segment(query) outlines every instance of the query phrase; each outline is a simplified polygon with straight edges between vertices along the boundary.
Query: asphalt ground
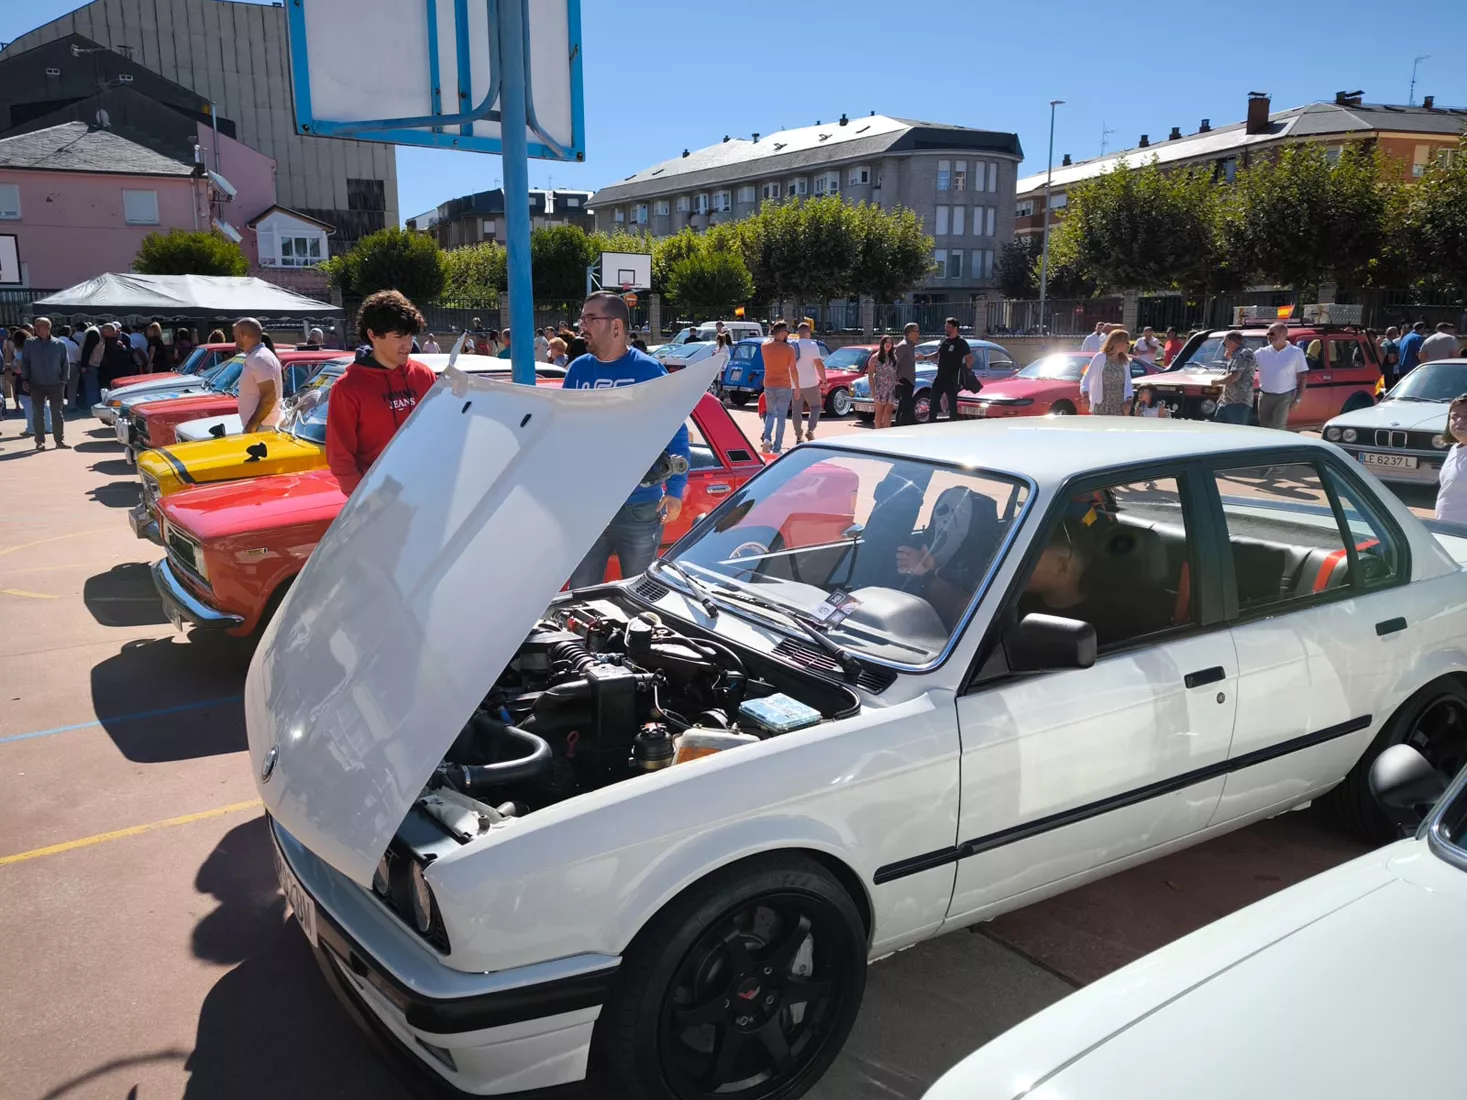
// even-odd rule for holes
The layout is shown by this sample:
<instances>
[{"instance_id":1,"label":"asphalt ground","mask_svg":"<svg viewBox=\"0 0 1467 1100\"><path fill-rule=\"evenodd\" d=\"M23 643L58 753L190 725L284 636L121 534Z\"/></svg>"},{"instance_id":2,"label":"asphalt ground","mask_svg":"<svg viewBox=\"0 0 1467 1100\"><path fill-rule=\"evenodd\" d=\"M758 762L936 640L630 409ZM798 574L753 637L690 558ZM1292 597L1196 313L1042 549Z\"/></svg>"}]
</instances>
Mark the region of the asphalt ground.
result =
<instances>
[{"instance_id":1,"label":"asphalt ground","mask_svg":"<svg viewBox=\"0 0 1467 1100\"><path fill-rule=\"evenodd\" d=\"M194 643L171 629L153 593L147 568L159 551L131 535L124 513L137 500L137 481L109 430L89 418L67 423L71 451L34 452L13 415L0 423L0 1036L0 1098L393 1098L410 1096L331 997L277 889L262 814L247 763L240 696L249 653L238 645ZM823 1099L916 1097L959 1057L1066 993L1208 921L1359 853L1308 810L1296 812L884 960L872 967L860 1020L837 1065L811 1095ZM611 1084L599 1079L572 1091L585 1099L617 1096ZM818 436L870 429L825 421ZM754 412L734 415L757 443Z\"/></svg>"}]
</instances>

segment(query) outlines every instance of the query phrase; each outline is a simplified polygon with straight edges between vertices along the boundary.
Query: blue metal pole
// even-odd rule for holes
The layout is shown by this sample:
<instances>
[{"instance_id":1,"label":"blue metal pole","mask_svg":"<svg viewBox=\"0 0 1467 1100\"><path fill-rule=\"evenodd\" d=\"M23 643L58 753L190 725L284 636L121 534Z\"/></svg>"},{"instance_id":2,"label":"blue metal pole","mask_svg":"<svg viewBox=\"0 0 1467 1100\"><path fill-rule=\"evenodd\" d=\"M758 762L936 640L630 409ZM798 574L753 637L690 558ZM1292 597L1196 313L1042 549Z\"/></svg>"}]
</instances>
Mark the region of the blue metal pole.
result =
<instances>
[{"instance_id":1,"label":"blue metal pole","mask_svg":"<svg viewBox=\"0 0 1467 1100\"><path fill-rule=\"evenodd\" d=\"M498 13L501 89L500 101L508 279L510 302L511 358L513 382L535 385L533 284L531 266L525 70L524 57L526 0L498 0Z\"/></svg>"}]
</instances>

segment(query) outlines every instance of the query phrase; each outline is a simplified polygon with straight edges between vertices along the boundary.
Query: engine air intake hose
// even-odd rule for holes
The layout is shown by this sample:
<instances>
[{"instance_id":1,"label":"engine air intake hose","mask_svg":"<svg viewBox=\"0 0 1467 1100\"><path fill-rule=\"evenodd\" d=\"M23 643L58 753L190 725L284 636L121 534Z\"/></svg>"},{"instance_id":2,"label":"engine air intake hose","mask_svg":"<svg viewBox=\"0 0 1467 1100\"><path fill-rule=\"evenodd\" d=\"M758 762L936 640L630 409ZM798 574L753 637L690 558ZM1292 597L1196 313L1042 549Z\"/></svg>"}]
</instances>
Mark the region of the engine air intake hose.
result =
<instances>
[{"instance_id":1,"label":"engine air intake hose","mask_svg":"<svg viewBox=\"0 0 1467 1100\"><path fill-rule=\"evenodd\" d=\"M506 751L520 751L525 754L512 759L486 764L443 763L438 770L446 782L464 794L470 795L509 784L537 779L552 763L553 755L549 744L540 736L486 715L480 714L471 720L481 735L491 740Z\"/></svg>"},{"instance_id":2,"label":"engine air intake hose","mask_svg":"<svg viewBox=\"0 0 1467 1100\"><path fill-rule=\"evenodd\" d=\"M584 674L587 669L596 663L586 646L582 642L560 642L551 647L550 656L553 663L559 663L563 662L570 665L575 672Z\"/></svg>"}]
</instances>

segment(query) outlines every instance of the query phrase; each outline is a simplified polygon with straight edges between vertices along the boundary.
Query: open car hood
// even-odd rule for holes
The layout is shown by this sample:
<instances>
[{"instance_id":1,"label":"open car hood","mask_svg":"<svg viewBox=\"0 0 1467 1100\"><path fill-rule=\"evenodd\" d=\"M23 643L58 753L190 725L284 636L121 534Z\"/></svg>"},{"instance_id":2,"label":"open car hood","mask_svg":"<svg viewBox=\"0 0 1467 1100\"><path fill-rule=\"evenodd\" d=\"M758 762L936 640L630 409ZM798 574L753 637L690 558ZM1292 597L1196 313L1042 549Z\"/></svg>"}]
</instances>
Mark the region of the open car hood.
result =
<instances>
[{"instance_id":1,"label":"open car hood","mask_svg":"<svg viewBox=\"0 0 1467 1100\"><path fill-rule=\"evenodd\" d=\"M266 630L248 670L245 705L251 759L263 802L285 829L347 876L367 887L380 856L432 771L579 561L659 455L713 380L717 366L707 361L650 382L618 389L580 390L523 386L449 370L420 403L329 528Z\"/></svg>"}]
</instances>

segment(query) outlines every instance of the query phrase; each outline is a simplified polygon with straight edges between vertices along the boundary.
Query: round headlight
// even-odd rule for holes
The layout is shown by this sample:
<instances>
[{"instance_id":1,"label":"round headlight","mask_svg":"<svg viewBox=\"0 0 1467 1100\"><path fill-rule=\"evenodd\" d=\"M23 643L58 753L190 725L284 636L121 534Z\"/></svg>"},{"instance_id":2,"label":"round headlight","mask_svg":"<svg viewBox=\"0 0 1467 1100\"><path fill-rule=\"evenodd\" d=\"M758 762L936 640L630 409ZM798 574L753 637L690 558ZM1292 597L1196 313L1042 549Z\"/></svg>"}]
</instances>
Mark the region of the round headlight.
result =
<instances>
[{"instance_id":1,"label":"round headlight","mask_svg":"<svg viewBox=\"0 0 1467 1100\"><path fill-rule=\"evenodd\" d=\"M390 883L390 870L388 857L384 854L377 864L372 881L372 888L380 896L385 896L389 893Z\"/></svg>"},{"instance_id":2,"label":"round headlight","mask_svg":"<svg viewBox=\"0 0 1467 1100\"><path fill-rule=\"evenodd\" d=\"M1346 428L1343 430L1342 437L1344 442L1355 442L1358 437L1358 433L1356 429L1350 428Z\"/></svg>"},{"instance_id":3,"label":"round headlight","mask_svg":"<svg viewBox=\"0 0 1467 1100\"><path fill-rule=\"evenodd\" d=\"M1325 430L1324 435L1325 439L1329 441L1336 442L1340 440L1341 436L1341 429L1334 427L1330 427Z\"/></svg>"},{"instance_id":4,"label":"round headlight","mask_svg":"<svg viewBox=\"0 0 1467 1100\"><path fill-rule=\"evenodd\" d=\"M414 862L411 869L411 905L416 926L421 933L427 934L432 924L432 895L423 873L422 865Z\"/></svg>"},{"instance_id":5,"label":"round headlight","mask_svg":"<svg viewBox=\"0 0 1467 1100\"><path fill-rule=\"evenodd\" d=\"M1203 399L1200 403L1199 409L1204 415L1208 415L1214 412L1217 407L1217 401L1210 399Z\"/></svg>"},{"instance_id":6,"label":"round headlight","mask_svg":"<svg viewBox=\"0 0 1467 1100\"><path fill-rule=\"evenodd\" d=\"M1452 444L1440 434L1433 435L1432 442L1433 447L1440 449L1448 449Z\"/></svg>"}]
</instances>

